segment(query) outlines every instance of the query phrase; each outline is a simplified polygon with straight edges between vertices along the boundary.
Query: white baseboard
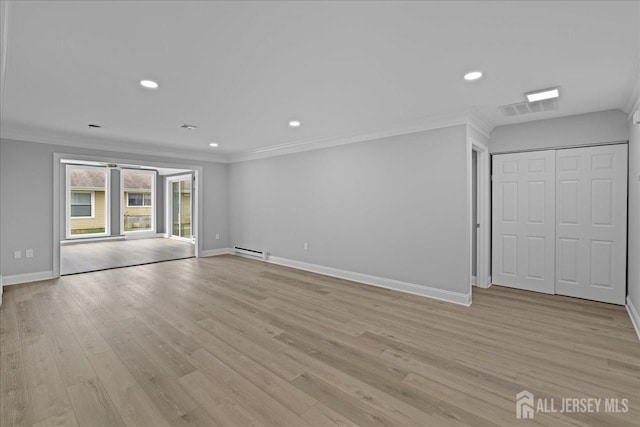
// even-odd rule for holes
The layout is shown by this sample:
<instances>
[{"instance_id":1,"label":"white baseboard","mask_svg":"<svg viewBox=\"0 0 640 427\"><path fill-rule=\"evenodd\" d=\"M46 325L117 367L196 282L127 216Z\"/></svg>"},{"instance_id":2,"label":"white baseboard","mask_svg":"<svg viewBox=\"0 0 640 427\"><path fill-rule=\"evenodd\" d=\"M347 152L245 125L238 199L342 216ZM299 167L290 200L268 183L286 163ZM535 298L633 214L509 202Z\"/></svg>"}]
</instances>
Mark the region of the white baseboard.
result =
<instances>
[{"instance_id":1,"label":"white baseboard","mask_svg":"<svg viewBox=\"0 0 640 427\"><path fill-rule=\"evenodd\" d=\"M6 276L3 277L3 286L13 285L18 284L46 280L54 278L53 270L48 270L50 271L45 271Z\"/></svg>"},{"instance_id":2,"label":"white baseboard","mask_svg":"<svg viewBox=\"0 0 640 427\"><path fill-rule=\"evenodd\" d=\"M640 314L637 309L633 304L628 295L626 301L626 308L628 312L637 335L640 341Z\"/></svg>"},{"instance_id":3,"label":"white baseboard","mask_svg":"<svg viewBox=\"0 0 640 427\"><path fill-rule=\"evenodd\" d=\"M134 233L130 233L124 234L124 238L127 240L150 239L153 238L165 238L167 234L163 233L148 233L138 232L141 234Z\"/></svg>"},{"instance_id":4,"label":"white baseboard","mask_svg":"<svg viewBox=\"0 0 640 427\"><path fill-rule=\"evenodd\" d=\"M204 250L201 252L200 257L206 257L224 255L229 254L233 254L233 249L231 248L220 248L222 249L218 249Z\"/></svg>"},{"instance_id":5,"label":"white baseboard","mask_svg":"<svg viewBox=\"0 0 640 427\"><path fill-rule=\"evenodd\" d=\"M268 256L267 262L316 273L338 278L375 286L407 293L431 298L452 303L468 306L471 306L471 293L466 294L449 291L381 277L375 276L344 270L308 263L282 258L272 256Z\"/></svg>"},{"instance_id":6,"label":"white baseboard","mask_svg":"<svg viewBox=\"0 0 640 427\"><path fill-rule=\"evenodd\" d=\"M83 238L69 239L63 240L59 243L63 246L87 243L102 242L121 241L125 240L125 236L104 236L106 237L88 238Z\"/></svg>"}]
</instances>

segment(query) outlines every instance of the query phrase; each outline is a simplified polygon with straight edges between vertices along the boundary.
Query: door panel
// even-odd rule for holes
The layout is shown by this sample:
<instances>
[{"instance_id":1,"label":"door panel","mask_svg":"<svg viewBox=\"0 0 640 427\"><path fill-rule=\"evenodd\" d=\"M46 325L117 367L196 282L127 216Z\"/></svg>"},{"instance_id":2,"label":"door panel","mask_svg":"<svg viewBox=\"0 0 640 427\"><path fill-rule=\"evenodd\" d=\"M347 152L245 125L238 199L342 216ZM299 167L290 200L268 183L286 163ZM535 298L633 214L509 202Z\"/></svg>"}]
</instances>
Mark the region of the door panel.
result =
<instances>
[{"instance_id":1,"label":"door panel","mask_svg":"<svg viewBox=\"0 0 640 427\"><path fill-rule=\"evenodd\" d=\"M554 265L555 251L555 172L556 164L554 151L531 152L497 155L493 156L493 212L500 213L494 216L492 227L493 243L492 249L493 283L510 287L547 293L554 293L555 279Z\"/></svg>"},{"instance_id":2,"label":"door panel","mask_svg":"<svg viewBox=\"0 0 640 427\"><path fill-rule=\"evenodd\" d=\"M558 209L557 238L557 270L556 293L570 296L624 305L626 286L626 243L627 207L627 145L612 145L561 150L557 152L557 179L558 183L557 204Z\"/></svg>"}]
</instances>

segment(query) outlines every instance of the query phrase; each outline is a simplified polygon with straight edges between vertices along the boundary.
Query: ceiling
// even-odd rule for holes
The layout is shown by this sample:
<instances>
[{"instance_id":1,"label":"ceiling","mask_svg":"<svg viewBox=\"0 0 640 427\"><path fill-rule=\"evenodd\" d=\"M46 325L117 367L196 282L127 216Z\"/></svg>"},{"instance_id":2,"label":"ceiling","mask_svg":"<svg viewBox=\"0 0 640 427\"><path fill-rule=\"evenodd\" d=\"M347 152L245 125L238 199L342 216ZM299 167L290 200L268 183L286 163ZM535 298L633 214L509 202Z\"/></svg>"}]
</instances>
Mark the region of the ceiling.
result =
<instances>
[{"instance_id":1,"label":"ceiling","mask_svg":"<svg viewBox=\"0 0 640 427\"><path fill-rule=\"evenodd\" d=\"M6 2L4 47L6 67L3 83L2 135L47 136L120 148L128 146L157 153L179 153L219 160L239 158L255 152L276 154L289 150L393 132L400 133L438 122L447 123L471 110L490 126L625 107L638 80L640 43L640 2L591 1L547 2L332 2L42 1ZM562 89L558 110L505 118L497 106L524 101L523 92L557 86ZM466 83L461 76L475 68L484 71L483 79ZM161 85L156 91L140 87L141 79L153 79ZM190 131L177 128L184 123L198 125L198 129ZM300 128L290 128L287 123L295 118L303 123ZM88 129L89 123L103 125L101 129ZM218 142L219 148L209 148L209 142Z\"/></svg>"}]
</instances>

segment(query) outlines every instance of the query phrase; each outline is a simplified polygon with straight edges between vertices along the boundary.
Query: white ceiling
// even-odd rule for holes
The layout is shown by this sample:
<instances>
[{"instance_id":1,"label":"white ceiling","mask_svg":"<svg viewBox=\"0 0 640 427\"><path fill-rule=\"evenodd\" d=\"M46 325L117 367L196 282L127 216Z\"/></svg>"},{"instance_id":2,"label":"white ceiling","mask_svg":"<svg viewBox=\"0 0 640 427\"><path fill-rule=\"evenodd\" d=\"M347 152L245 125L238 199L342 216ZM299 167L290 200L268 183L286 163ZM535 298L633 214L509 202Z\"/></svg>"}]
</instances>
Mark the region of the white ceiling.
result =
<instances>
[{"instance_id":1,"label":"white ceiling","mask_svg":"<svg viewBox=\"0 0 640 427\"><path fill-rule=\"evenodd\" d=\"M471 108L482 113L492 126L501 124L625 107L638 80L640 43L640 2L588 1L546 2L303 2L69 1L9 1L6 66L2 121L3 135L73 135L76 141L92 141L103 145L110 141L159 153L182 151L202 156L238 156L255 151L269 152L272 146L298 147L415 126L444 117L451 118ZM560 85L562 94L557 111L508 118L501 115L496 106L524 101L523 92ZM465 71L482 69L485 78L469 83L461 79ZM137 82L144 78L158 80L160 88L154 91L142 89ZM286 125L290 119L302 120L302 127L293 130ZM177 129L182 122L200 126L195 131ZM104 126L99 131L86 128L89 122ZM221 145L215 150L207 145L214 141Z\"/></svg>"}]
</instances>

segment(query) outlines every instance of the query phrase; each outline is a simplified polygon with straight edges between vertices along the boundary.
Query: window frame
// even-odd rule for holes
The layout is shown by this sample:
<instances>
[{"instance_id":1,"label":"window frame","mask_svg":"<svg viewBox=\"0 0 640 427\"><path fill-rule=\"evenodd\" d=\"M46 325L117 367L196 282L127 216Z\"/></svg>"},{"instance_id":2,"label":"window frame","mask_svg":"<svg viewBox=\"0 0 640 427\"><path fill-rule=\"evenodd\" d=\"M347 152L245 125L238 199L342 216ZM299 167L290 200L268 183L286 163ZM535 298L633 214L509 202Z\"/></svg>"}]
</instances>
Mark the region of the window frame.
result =
<instances>
[{"instance_id":1,"label":"window frame","mask_svg":"<svg viewBox=\"0 0 640 427\"><path fill-rule=\"evenodd\" d=\"M86 239L111 236L111 174L109 168L101 166L91 166L83 165L65 164L65 197L64 201L65 207L65 236L66 240ZM92 192L92 217L71 217L71 171L75 169L88 170L98 170L105 173L105 180L104 189L100 189L76 190L80 192ZM95 219L96 215L95 191L104 191L105 195L104 206L105 211L104 226L105 231L102 233L71 234L71 221L75 219L81 220L84 219Z\"/></svg>"},{"instance_id":2,"label":"window frame","mask_svg":"<svg viewBox=\"0 0 640 427\"><path fill-rule=\"evenodd\" d=\"M157 187L158 172L153 169L138 169L122 168L120 172L120 190L119 194L120 204L120 233L123 235L136 235L141 236L150 235L156 235L157 231L157 212L156 205L157 199L156 195ZM121 203L124 197L125 191L123 173L132 173L147 174L152 177L150 193L145 193L151 195L151 206L129 206L129 201L127 196L126 199L126 203ZM149 229L125 231L125 225L124 214L125 208L149 208L151 211L151 228ZM141 193L138 191L133 191L130 193Z\"/></svg>"},{"instance_id":3,"label":"window frame","mask_svg":"<svg viewBox=\"0 0 640 427\"><path fill-rule=\"evenodd\" d=\"M148 192L137 192L127 191L127 196L126 200L127 200L126 206L132 208L152 208L154 207L153 202L154 200L152 192L146 193ZM143 204L141 205L131 205L129 200L129 196L133 194L141 194L143 197ZM146 205L144 203L145 197L143 196L149 196L149 202L152 204Z\"/></svg>"},{"instance_id":4,"label":"window frame","mask_svg":"<svg viewBox=\"0 0 640 427\"><path fill-rule=\"evenodd\" d=\"M70 190L69 211L70 212L69 217L71 219L95 219L95 207L96 209L95 200L95 190ZM91 212L90 216L71 216L72 207L74 206L73 202L71 198L74 193L80 193L85 194L89 193L91 195L90 202ZM84 206L86 205L81 205Z\"/></svg>"}]
</instances>

